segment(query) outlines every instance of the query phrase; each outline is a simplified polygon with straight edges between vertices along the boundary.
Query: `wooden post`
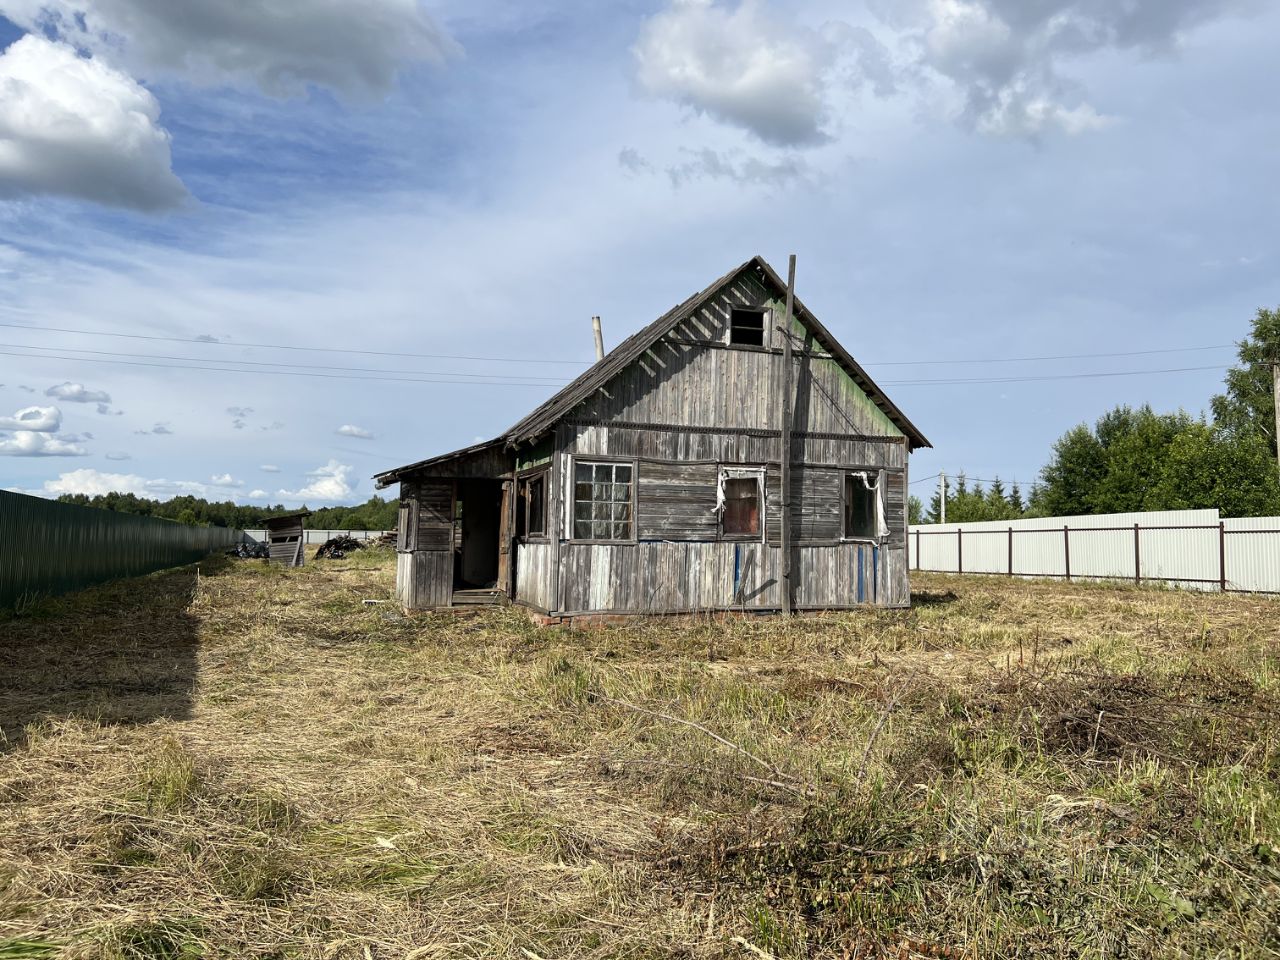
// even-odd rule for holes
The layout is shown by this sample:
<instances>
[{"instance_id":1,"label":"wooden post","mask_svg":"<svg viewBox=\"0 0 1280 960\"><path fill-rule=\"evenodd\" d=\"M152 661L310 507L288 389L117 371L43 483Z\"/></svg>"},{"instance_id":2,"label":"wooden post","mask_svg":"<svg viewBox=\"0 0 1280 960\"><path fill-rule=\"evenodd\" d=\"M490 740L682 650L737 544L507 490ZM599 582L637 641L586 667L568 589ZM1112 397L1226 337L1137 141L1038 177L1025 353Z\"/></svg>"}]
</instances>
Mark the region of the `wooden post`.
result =
<instances>
[{"instance_id":1,"label":"wooden post","mask_svg":"<svg viewBox=\"0 0 1280 960\"><path fill-rule=\"evenodd\" d=\"M957 529L957 573L963 573L963 552L962 529Z\"/></svg>"},{"instance_id":2,"label":"wooden post","mask_svg":"<svg viewBox=\"0 0 1280 960\"><path fill-rule=\"evenodd\" d=\"M1227 590L1226 554L1225 545L1225 523L1220 521L1219 528L1220 589L1224 594Z\"/></svg>"},{"instance_id":3,"label":"wooden post","mask_svg":"<svg viewBox=\"0 0 1280 960\"><path fill-rule=\"evenodd\" d=\"M593 316L592 321L595 341L596 357L597 362L604 358L604 350L601 321L600 316Z\"/></svg>"},{"instance_id":4,"label":"wooden post","mask_svg":"<svg viewBox=\"0 0 1280 960\"><path fill-rule=\"evenodd\" d=\"M939 477L940 503L940 511L939 522L945 525L946 521L947 480L945 472L940 472Z\"/></svg>"},{"instance_id":5,"label":"wooden post","mask_svg":"<svg viewBox=\"0 0 1280 960\"><path fill-rule=\"evenodd\" d=\"M782 607L784 615L790 615L792 611L791 505L790 481L791 477L792 393L793 356L792 347L792 326L796 264L796 257L793 253L789 258L788 279L783 337L783 353L782 402L780 442L781 513L780 532L782 587Z\"/></svg>"},{"instance_id":6,"label":"wooden post","mask_svg":"<svg viewBox=\"0 0 1280 960\"><path fill-rule=\"evenodd\" d=\"M1134 577L1135 585L1140 585L1141 581L1141 575L1140 538L1140 524L1134 523L1134 546L1135 572Z\"/></svg>"},{"instance_id":7,"label":"wooden post","mask_svg":"<svg viewBox=\"0 0 1280 960\"><path fill-rule=\"evenodd\" d=\"M1008 576L1013 577L1013 549L1014 531L1011 525L1008 529Z\"/></svg>"},{"instance_id":8,"label":"wooden post","mask_svg":"<svg viewBox=\"0 0 1280 960\"><path fill-rule=\"evenodd\" d=\"M1277 455L1278 465L1280 465L1280 360L1273 361L1272 367L1273 371L1273 393L1275 409L1275 436L1277 448Z\"/></svg>"},{"instance_id":9,"label":"wooden post","mask_svg":"<svg viewBox=\"0 0 1280 960\"><path fill-rule=\"evenodd\" d=\"M1071 577L1069 541L1069 527L1064 525L1063 529L1064 535L1064 559L1066 580L1070 581Z\"/></svg>"}]
</instances>

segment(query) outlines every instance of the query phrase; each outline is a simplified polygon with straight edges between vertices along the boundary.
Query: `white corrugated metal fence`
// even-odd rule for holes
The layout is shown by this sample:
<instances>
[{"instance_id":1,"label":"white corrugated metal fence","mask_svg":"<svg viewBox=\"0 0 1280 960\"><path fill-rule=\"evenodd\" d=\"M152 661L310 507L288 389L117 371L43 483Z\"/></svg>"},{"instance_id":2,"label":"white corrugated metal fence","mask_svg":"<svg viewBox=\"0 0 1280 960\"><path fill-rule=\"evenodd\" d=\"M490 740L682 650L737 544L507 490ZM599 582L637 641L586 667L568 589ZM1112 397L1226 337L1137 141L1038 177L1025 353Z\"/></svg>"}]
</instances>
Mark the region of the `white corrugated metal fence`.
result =
<instances>
[{"instance_id":1,"label":"white corrugated metal fence","mask_svg":"<svg viewBox=\"0 0 1280 960\"><path fill-rule=\"evenodd\" d=\"M1013 576L1156 581L1189 588L1280 593L1280 517L1221 519L1217 510L1185 510L914 526L908 536L912 569L946 572L1000 574Z\"/></svg>"}]
</instances>

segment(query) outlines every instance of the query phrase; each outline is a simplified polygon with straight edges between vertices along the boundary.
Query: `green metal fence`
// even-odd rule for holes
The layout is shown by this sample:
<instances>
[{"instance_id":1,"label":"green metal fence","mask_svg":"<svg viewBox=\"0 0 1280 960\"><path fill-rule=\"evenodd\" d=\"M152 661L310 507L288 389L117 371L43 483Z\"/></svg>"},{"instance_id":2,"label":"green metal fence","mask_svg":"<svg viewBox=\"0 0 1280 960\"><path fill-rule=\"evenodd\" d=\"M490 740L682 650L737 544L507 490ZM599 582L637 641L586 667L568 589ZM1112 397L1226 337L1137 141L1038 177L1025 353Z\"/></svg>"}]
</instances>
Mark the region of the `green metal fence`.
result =
<instances>
[{"instance_id":1,"label":"green metal fence","mask_svg":"<svg viewBox=\"0 0 1280 960\"><path fill-rule=\"evenodd\" d=\"M10 608L29 597L66 592L116 578L139 575L192 562L218 550L234 545L241 539L240 531L215 527L196 527L165 520L67 504L0 490L0 609Z\"/></svg>"}]
</instances>

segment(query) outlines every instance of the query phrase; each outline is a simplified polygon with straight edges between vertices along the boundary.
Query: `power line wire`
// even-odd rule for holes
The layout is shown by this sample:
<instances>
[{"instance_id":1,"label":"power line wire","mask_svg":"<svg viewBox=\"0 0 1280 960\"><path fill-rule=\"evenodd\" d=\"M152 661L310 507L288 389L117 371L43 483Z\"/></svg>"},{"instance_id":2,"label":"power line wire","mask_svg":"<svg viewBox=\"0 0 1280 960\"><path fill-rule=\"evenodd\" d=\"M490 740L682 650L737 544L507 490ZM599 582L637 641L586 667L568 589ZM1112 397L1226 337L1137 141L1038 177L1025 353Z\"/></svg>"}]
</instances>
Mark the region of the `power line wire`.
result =
<instances>
[{"instance_id":1,"label":"power line wire","mask_svg":"<svg viewBox=\"0 0 1280 960\"><path fill-rule=\"evenodd\" d=\"M877 361L867 362L864 366L911 366L915 365L974 364L1028 362L1106 358L1204 351L1236 348L1235 344L1216 345L1132 351L1062 355L1017 357L894 361Z\"/></svg>"},{"instance_id":2,"label":"power line wire","mask_svg":"<svg viewBox=\"0 0 1280 960\"><path fill-rule=\"evenodd\" d=\"M458 385L509 386L549 387L553 384L508 380L494 381L365 376L337 374L329 374L288 370L273 370L255 371L232 367L216 367L110 359L103 359L52 354L17 353L0 349L0 355L38 359L58 359L82 362L168 369L174 369L247 374L254 376L292 376L325 379L388 382L453 384Z\"/></svg>"},{"instance_id":3,"label":"power line wire","mask_svg":"<svg viewBox=\"0 0 1280 960\"><path fill-rule=\"evenodd\" d=\"M422 359L443 359L511 363L542 363L590 365L591 361L556 359L523 358L412 353L401 351L377 351L341 347L333 348L280 344L269 344L219 340L203 338L183 338L43 326L38 327L22 324L0 322L0 327L21 329L39 333L53 332L157 341L251 348L337 353Z\"/></svg>"},{"instance_id":4,"label":"power line wire","mask_svg":"<svg viewBox=\"0 0 1280 960\"><path fill-rule=\"evenodd\" d=\"M98 357L70 356L64 353L16 353L0 349L0 355L152 367L156 368L198 370L256 375L283 375L330 379L364 380L369 381L534 386L562 386L568 381L545 378L510 379L503 375L384 370L372 368L353 368L359 372L376 374L364 376L353 373L320 373L307 371L350 368L231 360L207 361L190 358L175 358L162 355L114 353L73 348L60 348L75 353L92 353L114 357L131 357L136 359L102 359ZM1153 375L1221 369L1216 366L1193 367L995 378L967 378L885 381L884 386L976 385ZM49 351L60 349L28 345L0 344L11 349ZM269 369L254 370L243 369L245 365L263 366ZM407 373L415 376L385 376L384 373ZM241 366L207 366L215 363L236 364ZM183 361L156 363L150 360ZM278 367L300 368L296 369L273 369Z\"/></svg>"},{"instance_id":5,"label":"power line wire","mask_svg":"<svg viewBox=\"0 0 1280 960\"><path fill-rule=\"evenodd\" d=\"M1190 367L1067 374L1053 374L1016 377L984 378L960 378L917 380L883 381L880 385L887 386L971 385L1034 382L1061 380L1105 378L1215 370L1222 370L1220 365Z\"/></svg>"},{"instance_id":6,"label":"power line wire","mask_svg":"<svg viewBox=\"0 0 1280 960\"><path fill-rule=\"evenodd\" d=\"M583 360L519 357L501 357L380 351L341 347L334 348L285 344L256 343L202 338L188 338L101 331L0 322L0 327L43 333L50 332L168 342L189 343L211 346L269 349L425 359L440 359L511 363L590 365L593 361ZM1131 351L1035 356L921 360L880 361L868 362L866 366L969 365L978 364L1031 362L1108 358L1204 351L1234 348L1237 344L1218 344L1213 345Z\"/></svg>"},{"instance_id":7,"label":"power line wire","mask_svg":"<svg viewBox=\"0 0 1280 960\"><path fill-rule=\"evenodd\" d=\"M542 377L534 375L524 377L491 373L475 374L461 372L408 370L290 363L243 360L207 360L197 357L128 353L68 347L64 348L48 347L25 344L0 343L1 348L25 349L45 351L66 350L76 353L84 353L112 357L123 357L136 359L177 361L203 364L222 363L260 367L284 368L310 370L336 370L360 373L401 374L424 376L435 376L527 381L543 381L550 385L562 385L568 381L563 378Z\"/></svg>"}]
</instances>

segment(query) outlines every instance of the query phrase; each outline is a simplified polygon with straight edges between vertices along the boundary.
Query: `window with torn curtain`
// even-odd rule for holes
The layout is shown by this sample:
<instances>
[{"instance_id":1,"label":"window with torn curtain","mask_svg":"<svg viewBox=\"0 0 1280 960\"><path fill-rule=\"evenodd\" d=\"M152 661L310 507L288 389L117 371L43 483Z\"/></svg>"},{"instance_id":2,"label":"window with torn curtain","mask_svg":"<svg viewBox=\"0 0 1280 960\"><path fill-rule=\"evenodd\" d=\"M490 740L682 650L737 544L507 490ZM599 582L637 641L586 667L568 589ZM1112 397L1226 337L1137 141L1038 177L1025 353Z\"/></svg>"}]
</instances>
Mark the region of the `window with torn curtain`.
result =
<instances>
[{"instance_id":1,"label":"window with torn curtain","mask_svg":"<svg viewBox=\"0 0 1280 960\"><path fill-rule=\"evenodd\" d=\"M632 539L634 465L627 463L576 461L574 467L573 538L580 540L615 541L628 541Z\"/></svg>"},{"instance_id":2,"label":"window with torn curtain","mask_svg":"<svg viewBox=\"0 0 1280 960\"><path fill-rule=\"evenodd\" d=\"M751 540L760 539L762 532L763 473L759 468L721 468L719 476L717 495L717 510L720 520L720 533L722 538Z\"/></svg>"},{"instance_id":3,"label":"window with torn curtain","mask_svg":"<svg viewBox=\"0 0 1280 960\"><path fill-rule=\"evenodd\" d=\"M881 495L881 481L879 471L859 471L846 474L844 494L844 527L843 534L846 539L882 539L889 534Z\"/></svg>"}]
</instances>

